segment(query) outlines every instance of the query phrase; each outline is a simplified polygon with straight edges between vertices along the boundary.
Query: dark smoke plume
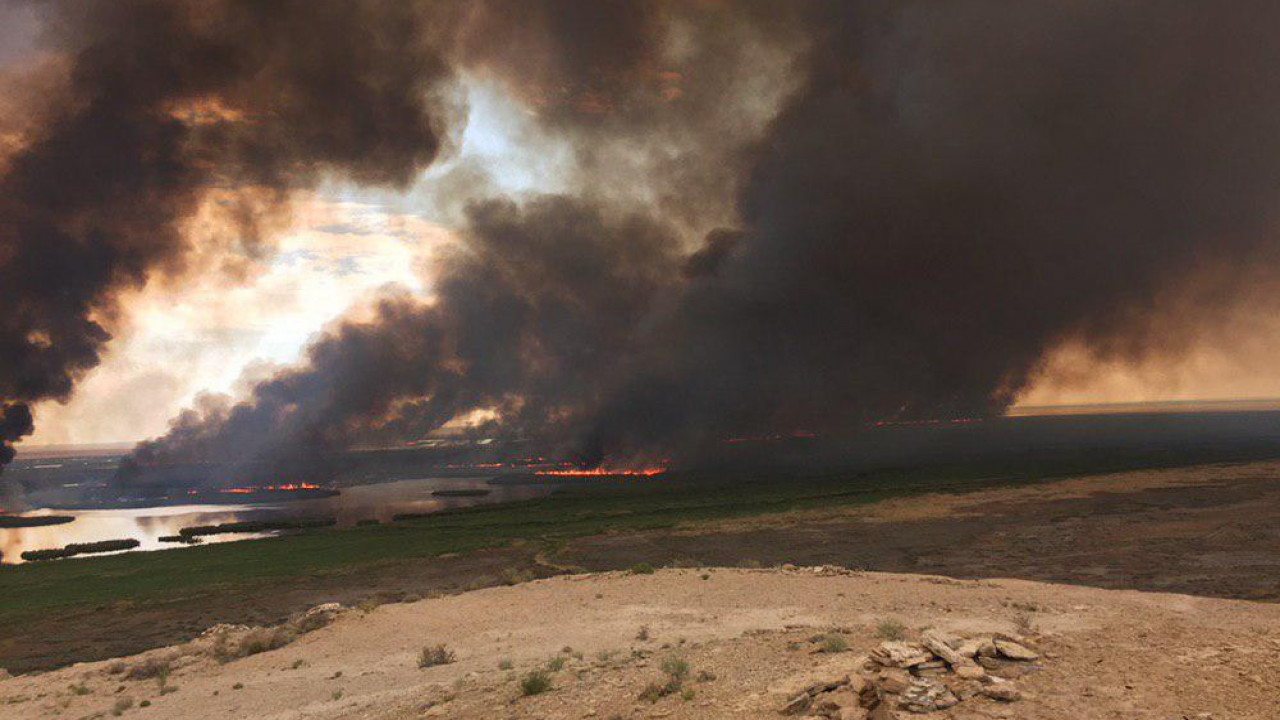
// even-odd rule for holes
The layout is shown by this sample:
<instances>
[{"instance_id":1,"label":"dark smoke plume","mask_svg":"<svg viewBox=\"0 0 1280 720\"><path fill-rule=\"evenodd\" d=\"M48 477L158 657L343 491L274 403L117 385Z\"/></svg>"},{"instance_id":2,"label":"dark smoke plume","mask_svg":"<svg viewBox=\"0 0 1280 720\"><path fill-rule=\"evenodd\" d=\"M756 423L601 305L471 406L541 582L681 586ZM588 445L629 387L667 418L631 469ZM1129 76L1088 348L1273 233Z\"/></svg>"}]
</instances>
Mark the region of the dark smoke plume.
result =
<instances>
[{"instance_id":1,"label":"dark smoke plume","mask_svg":"<svg viewBox=\"0 0 1280 720\"><path fill-rule=\"evenodd\" d=\"M1027 381L1045 351L1069 336L1082 338L1101 352L1162 352L1162 345L1127 346L1159 298L1211 262L1239 269L1276 242L1274 204L1280 196L1280 137L1273 125L1280 108L1280 48L1265 29L1280 19L1278 6L1260 1L1210 9L1195 3L1059 1L1029 3L969 0L959 2L821 3L809 6L813 43L806 59L807 79L757 148L739 205L745 234L713 278L689 284L681 307L655 334L634 381L602 417L591 442L612 450L763 432L847 428L878 418L988 415L1002 411Z\"/></svg>"},{"instance_id":2,"label":"dark smoke plume","mask_svg":"<svg viewBox=\"0 0 1280 720\"><path fill-rule=\"evenodd\" d=\"M1170 348L1141 341L1143 316L1211 263L1219 273L1275 250L1274 204L1280 197L1280 43L1273 42L1280 6L1261 0L1216 5L1148 0L1000 0L813 2L753 4L745 22L799 29L791 60L800 78L762 137L743 146L723 165L740 174L729 183L685 183L679 171L660 174L689 204L716 202L715 191L732 189L739 228L713 235L689 258L655 250L632 255L639 219L619 227L607 195L529 207L481 206L473 217L466 262L442 269L442 289L434 304L386 304L373 324L346 325L315 344L305 363L260 387L242 408L185 419L137 459L234 458L249 437L253 455L279 455L344 441L340 433L393 429L410 438L478 408L495 410L494 432L543 433L593 458L698 450L737 434L848 429L872 419L987 415L1002 412L1055 344L1078 338L1105 354L1162 352ZM642 14L619 46L627 69L637 68L672 18ZM709 143L719 143L727 126L713 102L672 109ZM661 112L614 103L608 125L627 138ZM595 129L551 120L586 144L609 141ZM592 238L587 253L544 241L561 236ZM696 153L662 157L663 169L706 160ZM597 38L569 36L568 52L589 52ZM533 69L539 84L545 68L581 68L553 57ZM634 77L605 62L600 78ZM491 209L510 219L495 235ZM540 7L572 14L571 4L541 3ZM394 358L394 372L366 355ZM659 155L670 149L640 143L642 151Z\"/></svg>"},{"instance_id":3,"label":"dark smoke plume","mask_svg":"<svg viewBox=\"0 0 1280 720\"><path fill-rule=\"evenodd\" d=\"M608 394L620 358L633 351L634 330L653 312L656 299L678 274L679 258L672 233L644 217L609 217L589 204L549 196L520 207L501 200L472 205L466 244L445 255L436 269L437 296L429 302L401 295L378 301L372 320L347 320L309 348L305 364L257 385L249 399L236 404L214 402L178 416L168 436L139 445L127 471L201 460L218 461L228 479L286 475L308 478L324 473L328 454L355 442L421 436L476 408L499 408L505 430L553 443L577 433L594 401Z\"/></svg>"},{"instance_id":4,"label":"dark smoke plume","mask_svg":"<svg viewBox=\"0 0 1280 720\"><path fill-rule=\"evenodd\" d=\"M5 301L0 311L0 403L9 421L0 440L7 461L12 441L31 431L24 407L44 399L66 400L77 378L97 364L119 313L119 296L157 276L183 273L191 251L181 227L203 203L213 198L227 207L227 256L254 256L263 212L276 211L291 191L335 174L362 183L404 186L440 152L448 111L443 102L447 69L438 57L431 18L398 0L325 3L242 0L70 0L39 5L51 50L65 56L70 70L63 93L52 99L47 121L0 164L0 282Z\"/></svg>"}]
</instances>

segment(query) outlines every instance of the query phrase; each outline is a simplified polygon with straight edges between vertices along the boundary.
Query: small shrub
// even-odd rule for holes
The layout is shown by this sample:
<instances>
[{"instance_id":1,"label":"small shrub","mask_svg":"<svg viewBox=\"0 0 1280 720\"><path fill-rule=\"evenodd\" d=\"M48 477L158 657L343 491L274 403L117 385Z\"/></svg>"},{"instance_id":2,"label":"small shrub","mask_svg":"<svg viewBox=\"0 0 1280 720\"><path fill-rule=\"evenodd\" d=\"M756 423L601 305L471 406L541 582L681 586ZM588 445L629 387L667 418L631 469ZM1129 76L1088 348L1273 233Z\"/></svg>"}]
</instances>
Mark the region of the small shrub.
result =
<instances>
[{"instance_id":1,"label":"small shrub","mask_svg":"<svg viewBox=\"0 0 1280 720\"><path fill-rule=\"evenodd\" d=\"M1031 635L1035 634L1035 625L1032 611L1028 610L1024 610L1015 614L1013 620L1016 629L1019 634L1026 635Z\"/></svg>"},{"instance_id":2,"label":"small shrub","mask_svg":"<svg viewBox=\"0 0 1280 720\"><path fill-rule=\"evenodd\" d=\"M831 633L824 636L818 652L827 653L837 653L846 651L848 648L848 644L846 640L842 635L835 633Z\"/></svg>"},{"instance_id":3,"label":"small shrub","mask_svg":"<svg viewBox=\"0 0 1280 720\"><path fill-rule=\"evenodd\" d=\"M146 700L144 699L139 703L139 707L142 708L150 707L151 706L151 702L150 700Z\"/></svg>"},{"instance_id":4,"label":"small shrub","mask_svg":"<svg viewBox=\"0 0 1280 720\"><path fill-rule=\"evenodd\" d=\"M651 565L647 563L640 563L633 566L630 572L634 575L651 575L656 572L655 568Z\"/></svg>"},{"instance_id":5,"label":"small shrub","mask_svg":"<svg viewBox=\"0 0 1280 720\"><path fill-rule=\"evenodd\" d=\"M642 625L639 630L637 634L636 639L640 641L648 641L650 638L650 631L648 625Z\"/></svg>"},{"instance_id":6,"label":"small shrub","mask_svg":"<svg viewBox=\"0 0 1280 720\"><path fill-rule=\"evenodd\" d=\"M337 701L341 699L344 695L344 691L340 689L333 691L331 697L333 701Z\"/></svg>"},{"instance_id":7,"label":"small shrub","mask_svg":"<svg viewBox=\"0 0 1280 720\"><path fill-rule=\"evenodd\" d=\"M236 682L232 687L233 690L241 690L244 688L244 684L240 682Z\"/></svg>"},{"instance_id":8,"label":"small shrub","mask_svg":"<svg viewBox=\"0 0 1280 720\"><path fill-rule=\"evenodd\" d=\"M651 703L657 703L661 698L665 696L665 685L657 682L650 682L641 692L638 696L639 700Z\"/></svg>"},{"instance_id":9,"label":"small shrub","mask_svg":"<svg viewBox=\"0 0 1280 720\"><path fill-rule=\"evenodd\" d=\"M505 584L510 586L525 583L536 579L536 575L528 569L507 568L502 571L502 579Z\"/></svg>"},{"instance_id":10,"label":"small shrub","mask_svg":"<svg viewBox=\"0 0 1280 720\"><path fill-rule=\"evenodd\" d=\"M877 625L876 630L879 637L886 640L893 641L899 641L905 638L907 633L907 628L899 621L892 619L882 619Z\"/></svg>"},{"instance_id":11,"label":"small shrub","mask_svg":"<svg viewBox=\"0 0 1280 720\"><path fill-rule=\"evenodd\" d=\"M225 633L217 638L213 650L213 656L220 662L226 663L238 659L283 647L296 639L297 635L293 628L287 624L268 628L255 628L234 639Z\"/></svg>"},{"instance_id":12,"label":"small shrub","mask_svg":"<svg viewBox=\"0 0 1280 720\"><path fill-rule=\"evenodd\" d=\"M294 661L291 666L292 669L300 669L306 667L308 664L304 659L300 658Z\"/></svg>"},{"instance_id":13,"label":"small shrub","mask_svg":"<svg viewBox=\"0 0 1280 720\"><path fill-rule=\"evenodd\" d=\"M531 696L541 694L550 690L552 686L552 682L548 673L542 670L533 670L520 679L519 686L520 691L523 696Z\"/></svg>"},{"instance_id":14,"label":"small shrub","mask_svg":"<svg viewBox=\"0 0 1280 720\"><path fill-rule=\"evenodd\" d=\"M92 693L90 689L82 683L74 684L68 686L70 691L75 695L80 696L88 695Z\"/></svg>"},{"instance_id":15,"label":"small shrub","mask_svg":"<svg viewBox=\"0 0 1280 720\"><path fill-rule=\"evenodd\" d=\"M694 699L696 693L693 689L689 688L685 688L681 693L681 697L683 701L688 702Z\"/></svg>"},{"instance_id":16,"label":"small shrub","mask_svg":"<svg viewBox=\"0 0 1280 720\"><path fill-rule=\"evenodd\" d=\"M715 681L717 677L715 673L704 670L699 672L696 678L698 682L702 683Z\"/></svg>"},{"instance_id":17,"label":"small shrub","mask_svg":"<svg viewBox=\"0 0 1280 720\"><path fill-rule=\"evenodd\" d=\"M681 680L685 679L690 673L690 664L685 660L678 657L668 657L662 661L660 667L663 673L667 674L671 679Z\"/></svg>"},{"instance_id":18,"label":"small shrub","mask_svg":"<svg viewBox=\"0 0 1280 720\"><path fill-rule=\"evenodd\" d=\"M112 716L121 716L126 711L133 707L134 700L129 697L121 697L116 700L111 711Z\"/></svg>"},{"instance_id":19,"label":"small shrub","mask_svg":"<svg viewBox=\"0 0 1280 720\"><path fill-rule=\"evenodd\" d=\"M323 628L331 624L334 619L334 614L327 612L314 612L312 613L304 613L294 617L290 623L296 635L303 635Z\"/></svg>"},{"instance_id":20,"label":"small shrub","mask_svg":"<svg viewBox=\"0 0 1280 720\"><path fill-rule=\"evenodd\" d=\"M172 669L169 659L157 658L150 658L128 668L125 674L126 679L132 680L159 679L162 685Z\"/></svg>"},{"instance_id":21,"label":"small shrub","mask_svg":"<svg viewBox=\"0 0 1280 720\"><path fill-rule=\"evenodd\" d=\"M549 672L557 672L563 669L565 662L565 657L557 656L548 661L546 666Z\"/></svg>"},{"instance_id":22,"label":"small shrub","mask_svg":"<svg viewBox=\"0 0 1280 720\"><path fill-rule=\"evenodd\" d=\"M498 669L503 670L509 670L513 669L514 665L513 661L508 658L504 658L499 661L498 665Z\"/></svg>"},{"instance_id":23,"label":"small shrub","mask_svg":"<svg viewBox=\"0 0 1280 720\"><path fill-rule=\"evenodd\" d=\"M425 646L420 653L418 660L418 668L426 668L453 663L455 660L455 654L444 645L439 645L435 646Z\"/></svg>"}]
</instances>

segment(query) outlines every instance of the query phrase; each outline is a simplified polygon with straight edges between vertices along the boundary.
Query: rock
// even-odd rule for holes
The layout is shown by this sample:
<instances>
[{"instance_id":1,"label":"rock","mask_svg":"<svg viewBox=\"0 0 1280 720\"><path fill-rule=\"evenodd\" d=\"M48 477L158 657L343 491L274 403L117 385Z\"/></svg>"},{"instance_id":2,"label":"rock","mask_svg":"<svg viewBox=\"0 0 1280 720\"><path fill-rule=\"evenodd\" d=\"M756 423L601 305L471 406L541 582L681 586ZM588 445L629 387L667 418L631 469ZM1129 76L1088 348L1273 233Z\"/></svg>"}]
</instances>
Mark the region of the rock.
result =
<instances>
[{"instance_id":1,"label":"rock","mask_svg":"<svg viewBox=\"0 0 1280 720\"><path fill-rule=\"evenodd\" d=\"M839 690L834 692L826 693L814 698L813 708L818 714L828 717L836 717L843 708L861 708L861 701L860 696L847 690Z\"/></svg>"},{"instance_id":2,"label":"rock","mask_svg":"<svg viewBox=\"0 0 1280 720\"><path fill-rule=\"evenodd\" d=\"M977 653L977 657L997 657L999 653L993 641L989 640L984 640L979 645Z\"/></svg>"},{"instance_id":3,"label":"rock","mask_svg":"<svg viewBox=\"0 0 1280 720\"><path fill-rule=\"evenodd\" d=\"M913 713L927 713L947 709L958 704L959 700L946 685L932 680L924 679L915 679L906 691L902 693L899 699L899 707Z\"/></svg>"},{"instance_id":4,"label":"rock","mask_svg":"<svg viewBox=\"0 0 1280 720\"><path fill-rule=\"evenodd\" d=\"M954 666L962 662L965 658L947 642L949 638L935 631L926 631L921 638L921 644L929 651L936 655L948 664Z\"/></svg>"},{"instance_id":5,"label":"rock","mask_svg":"<svg viewBox=\"0 0 1280 720\"><path fill-rule=\"evenodd\" d=\"M1013 641L1000 638L994 638L993 644L1000 655L1007 658L1018 661L1033 661L1039 659L1039 655L1033 651L1018 643Z\"/></svg>"},{"instance_id":6,"label":"rock","mask_svg":"<svg viewBox=\"0 0 1280 720\"><path fill-rule=\"evenodd\" d=\"M318 605L306 611L305 615L310 616L318 614L331 614L340 612L343 610L343 606L339 603L335 602L329 602Z\"/></svg>"},{"instance_id":7,"label":"rock","mask_svg":"<svg viewBox=\"0 0 1280 720\"><path fill-rule=\"evenodd\" d=\"M872 651L871 658L882 665L903 668L911 667L928 661L933 658L932 653L917 645L896 641L888 641L882 643L877 649Z\"/></svg>"},{"instance_id":8,"label":"rock","mask_svg":"<svg viewBox=\"0 0 1280 720\"><path fill-rule=\"evenodd\" d=\"M1009 684L994 684L983 687L982 694L991 699L1003 702L1014 702L1020 700L1022 696L1020 692Z\"/></svg>"},{"instance_id":9,"label":"rock","mask_svg":"<svg viewBox=\"0 0 1280 720\"><path fill-rule=\"evenodd\" d=\"M888 703L883 702L873 708L868 717L868 720L898 720L898 714L890 707Z\"/></svg>"},{"instance_id":10,"label":"rock","mask_svg":"<svg viewBox=\"0 0 1280 720\"><path fill-rule=\"evenodd\" d=\"M972 658L976 657L985 641L981 639L969 639L962 642L957 649L957 653L963 657L968 658Z\"/></svg>"},{"instance_id":11,"label":"rock","mask_svg":"<svg viewBox=\"0 0 1280 720\"><path fill-rule=\"evenodd\" d=\"M850 675L846 688L851 692L858 695L862 695L872 688L871 684L867 679L860 675Z\"/></svg>"},{"instance_id":12,"label":"rock","mask_svg":"<svg viewBox=\"0 0 1280 720\"><path fill-rule=\"evenodd\" d=\"M793 697L800 694L814 695L836 689L851 682L849 674L837 674L831 671L824 671L820 669L791 676L769 687L770 693Z\"/></svg>"},{"instance_id":13,"label":"rock","mask_svg":"<svg viewBox=\"0 0 1280 720\"><path fill-rule=\"evenodd\" d=\"M868 711L860 707L847 707L841 709L838 715L836 716L837 720L867 720L868 715Z\"/></svg>"},{"instance_id":14,"label":"rock","mask_svg":"<svg viewBox=\"0 0 1280 720\"><path fill-rule=\"evenodd\" d=\"M984 669L973 661L966 658L962 663L953 666L953 670L959 678L966 680L979 680L985 677L986 673Z\"/></svg>"},{"instance_id":15,"label":"rock","mask_svg":"<svg viewBox=\"0 0 1280 720\"><path fill-rule=\"evenodd\" d=\"M812 698L808 693L802 692L794 697L783 706L779 712L784 715L799 715L806 712L812 704Z\"/></svg>"},{"instance_id":16,"label":"rock","mask_svg":"<svg viewBox=\"0 0 1280 720\"><path fill-rule=\"evenodd\" d=\"M1036 666L1028 663L1001 658L992 658L978 657L978 663L991 675L1009 679L1021 677L1035 670Z\"/></svg>"},{"instance_id":17,"label":"rock","mask_svg":"<svg viewBox=\"0 0 1280 720\"><path fill-rule=\"evenodd\" d=\"M888 693L897 694L905 691L910 685L912 677L908 672L897 668L890 668L883 671L880 675L879 686L883 691Z\"/></svg>"}]
</instances>

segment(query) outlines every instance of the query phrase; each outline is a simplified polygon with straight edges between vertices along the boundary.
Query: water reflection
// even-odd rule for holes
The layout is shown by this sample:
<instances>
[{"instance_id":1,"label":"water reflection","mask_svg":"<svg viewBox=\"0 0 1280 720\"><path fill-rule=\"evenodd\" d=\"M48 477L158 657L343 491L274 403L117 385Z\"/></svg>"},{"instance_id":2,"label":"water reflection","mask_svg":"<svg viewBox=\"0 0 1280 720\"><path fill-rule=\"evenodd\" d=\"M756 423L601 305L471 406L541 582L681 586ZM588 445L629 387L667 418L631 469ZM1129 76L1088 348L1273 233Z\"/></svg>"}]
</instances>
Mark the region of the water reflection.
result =
<instances>
[{"instance_id":1,"label":"water reflection","mask_svg":"<svg viewBox=\"0 0 1280 720\"><path fill-rule=\"evenodd\" d=\"M76 517L75 521L67 524L32 528L0 529L0 552L4 563L21 563L21 552L60 548L69 544L133 538L141 543L139 550L181 549L181 544L160 542L160 537L178 534L185 527L265 519L335 517L339 526L351 526L363 520L390 521L396 514L436 512L443 509L534 498L548 493L545 488L526 486L489 486L486 478L423 478L344 488L340 496L260 505L187 505L146 508L98 510L37 510L23 514L29 516L67 515ZM271 533L240 533L202 537L205 543L227 542L267 536ZM479 497L441 497L432 494L441 490L488 490L489 494Z\"/></svg>"}]
</instances>

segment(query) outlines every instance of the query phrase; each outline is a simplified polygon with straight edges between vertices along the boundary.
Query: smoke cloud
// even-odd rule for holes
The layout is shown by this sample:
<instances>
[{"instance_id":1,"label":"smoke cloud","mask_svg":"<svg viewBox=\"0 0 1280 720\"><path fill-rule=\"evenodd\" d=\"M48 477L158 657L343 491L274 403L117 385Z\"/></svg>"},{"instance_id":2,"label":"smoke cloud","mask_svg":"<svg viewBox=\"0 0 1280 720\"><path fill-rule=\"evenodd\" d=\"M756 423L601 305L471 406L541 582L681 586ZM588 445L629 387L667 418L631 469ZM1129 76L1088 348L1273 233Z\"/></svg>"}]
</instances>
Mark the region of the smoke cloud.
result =
<instances>
[{"instance_id":1,"label":"smoke cloud","mask_svg":"<svg viewBox=\"0 0 1280 720\"><path fill-rule=\"evenodd\" d=\"M370 184L404 186L441 151L447 117L447 68L437 57L430 19L395 0L347 3L139 0L86 1L54 2L39 7L50 50L65 56L69 76L62 91L42 111L47 117L0 165L0 284L5 298L0 314L0 405L5 406L2 461L12 456L11 442L31 431L26 406L39 400L68 398L79 376L97 365L119 315L119 296L157 277L183 273L193 252L182 226L204 202L216 201L228 229L216 250L228 258L253 258L263 241L259 223L282 210L290 192L332 175Z\"/></svg>"},{"instance_id":2,"label":"smoke cloud","mask_svg":"<svg viewBox=\"0 0 1280 720\"><path fill-rule=\"evenodd\" d=\"M434 297L383 297L370 317L352 317L318 338L301 363L260 384L244 401L211 402L178 418L171 433L138 448L132 469L198 460L321 474L325 455L359 443L415 439L459 418L484 412L488 434L530 438L590 462L699 453L737 435L850 429L873 419L981 416L1002 413L1054 346L1079 341L1105 357L1176 351L1176 332L1153 339L1142 325L1161 301L1206 270L1227 274L1277 250L1274 210L1280 195L1280 78L1275 3L1251 0L1224 6L1139 0L957 0L652 3L477 2L445 19L390 3L356 3L319 13L285 4L257 14L232 1L217 6L258 24L201 21L177 33L163 10L154 21L184 42L172 51L98 49L120 67L92 88L120 86L92 125L125 124L103 164L138 155L167 158L149 172L49 198L20 191L17 218L57 217L51 242L75 245L95 275L67 313L47 279L88 270L48 261L0 259L0 268L44 269L43 280L14 295L35 308L9 330L0 377L31 378L32 386L0 386L0 397L21 401L64 394L102 346L104 296L173 261L178 233L157 252L151 227L173 228L212 177L287 189L330 169L369 183L403 183L440 149L439 113L424 97L454 69L499 78L549 133L575 147L577 176L570 196L470 200L459 244L433 268ZM151 110L213 97L206 115L268 109L261 122L193 124ZM101 216L130 230L125 244L86 242ZM380 29L363 38L310 42L347 26ZM136 82L178 57L200 60L160 73L168 82ZM48 348L56 373L29 371L46 366L36 348ZM87 123L92 101L66 117ZM351 94L382 111L355 111ZM155 194L156 203L117 202Z\"/></svg>"},{"instance_id":3,"label":"smoke cloud","mask_svg":"<svg viewBox=\"0 0 1280 720\"><path fill-rule=\"evenodd\" d=\"M495 409L505 431L559 445L563 451L590 415L590 409L617 381L618 358L633 352L634 329L653 313L656 301L678 276L679 256L673 233L644 216L607 216L596 205L564 197L542 197L521 208L508 201L484 201L471 206L465 243L445 253L436 266L437 294L429 301L400 294L379 299L370 319L346 320L309 348L305 364L256 385L249 399L235 404L215 399L178 417L167 437L141 444L130 459L127 477L147 468L203 460L219 462L221 476L234 481L260 476L321 477L333 453L353 443L420 437L475 409Z\"/></svg>"}]
</instances>

